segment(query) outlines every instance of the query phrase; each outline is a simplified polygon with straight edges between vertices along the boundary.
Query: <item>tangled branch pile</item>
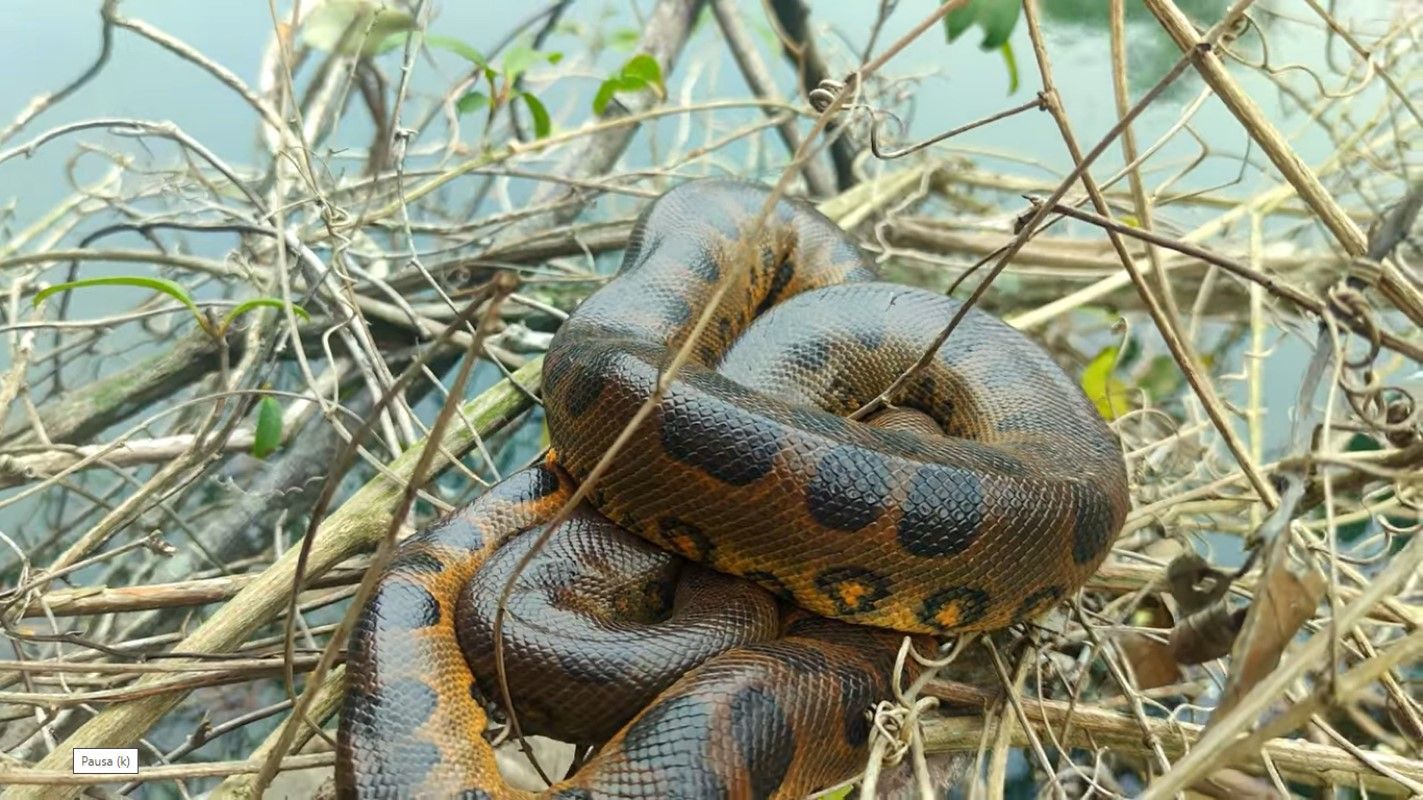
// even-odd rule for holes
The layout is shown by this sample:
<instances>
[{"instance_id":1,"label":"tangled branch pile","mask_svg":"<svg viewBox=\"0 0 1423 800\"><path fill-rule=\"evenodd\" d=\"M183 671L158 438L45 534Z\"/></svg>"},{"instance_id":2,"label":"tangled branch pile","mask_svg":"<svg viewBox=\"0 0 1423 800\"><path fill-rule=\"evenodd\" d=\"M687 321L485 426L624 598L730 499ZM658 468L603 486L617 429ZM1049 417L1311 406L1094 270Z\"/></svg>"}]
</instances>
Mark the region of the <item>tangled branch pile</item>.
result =
<instances>
[{"instance_id":1,"label":"tangled branch pile","mask_svg":"<svg viewBox=\"0 0 1423 800\"><path fill-rule=\"evenodd\" d=\"M1419 535L1423 442L1418 405L1423 286L1416 268L1423 15L1412 3L1363 21L1319 0L1204 2L1108 3L1100 92L1114 91L1117 116L1088 135L1054 80L1055 19L1027 0L1012 36L1031 45L1021 80L1042 93L991 120L955 119L955 129L1029 130L1051 156L1013 159L949 136L891 145L892 115L952 104L933 80L896 75L899 54L933 46L940 17L990 26L991 0L951 1L933 13L883 0L848 46L796 0L751 7L724 0L656 0L635 31L578 24L582 3L550 2L479 52L441 27L434 2L381 11L361 0L333 0L268 20L269 40L252 83L180 37L104 1L99 54L74 82L37 93L0 132L0 176L34 155L61 154L72 192L38 212L16 185L0 243L5 351L0 370L0 619L9 650L0 667L0 784L7 799L158 785L249 796L281 772L327 773L345 615L378 543L402 537L537 455L540 352L569 308L606 278L645 200L688 177L726 172L789 183L857 236L890 277L972 298L1045 343L1114 422L1133 477L1134 509L1109 561L1087 588L1034 626L950 647L936 672L879 710L863 794L893 791L884 764L903 759L910 793L951 780L971 795L999 797L1013 784L1053 796L1423 795L1423 536ZM99 115L50 123L114 67L118 43L159 49L238 106L262 147L245 165L188 132L192 122ZM149 765L134 783L70 772L75 747L135 747ZM1170 67L1137 86L1128 81L1128 22L1170 42ZM1282 41L1319 42L1313 66L1282 62ZM1226 136L1197 132L1198 113L1228 120ZM564 58L548 43L567 39L588 47ZM476 362L468 400L455 367ZM1322 160L1300 153L1327 142Z\"/></svg>"}]
</instances>

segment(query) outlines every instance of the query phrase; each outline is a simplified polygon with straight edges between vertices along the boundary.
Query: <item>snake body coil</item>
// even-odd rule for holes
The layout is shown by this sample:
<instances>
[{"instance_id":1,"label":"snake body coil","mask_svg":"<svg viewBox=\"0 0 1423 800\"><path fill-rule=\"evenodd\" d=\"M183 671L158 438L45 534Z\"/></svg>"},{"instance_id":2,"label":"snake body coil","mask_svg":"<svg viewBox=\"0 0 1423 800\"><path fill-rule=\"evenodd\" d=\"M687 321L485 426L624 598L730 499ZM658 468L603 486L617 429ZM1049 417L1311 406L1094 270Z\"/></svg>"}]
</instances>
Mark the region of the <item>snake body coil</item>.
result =
<instances>
[{"instance_id":1,"label":"snake body coil","mask_svg":"<svg viewBox=\"0 0 1423 800\"><path fill-rule=\"evenodd\" d=\"M405 543L364 610L351 640L338 752L338 787L344 796L522 797L498 776L478 696L489 693L492 599L533 532L564 503L651 396L677 349L695 334L690 354L590 496L519 580L506 625L510 654L532 659L508 672L522 720L571 741L607 742L576 775L546 791L550 797L797 797L845 778L864 765L868 707L886 698L899 635L995 629L1033 617L1077 589L1099 566L1128 509L1126 478L1116 439L1075 384L1041 349L995 318L971 310L930 364L887 400L892 410L861 423L845 419L913 365L958 308L956 300L877 281L858 250L837 226L804 204L782 201L761 221L766 189L731 181L697 181L665 193L639 219L617 277L583 303L556 334L545 363L543 397L556 458L508 478L470 505ZM806 610L781 621L772 594ZM681 569L662 550L704 565Z\"/></svg>"}]
</instances>

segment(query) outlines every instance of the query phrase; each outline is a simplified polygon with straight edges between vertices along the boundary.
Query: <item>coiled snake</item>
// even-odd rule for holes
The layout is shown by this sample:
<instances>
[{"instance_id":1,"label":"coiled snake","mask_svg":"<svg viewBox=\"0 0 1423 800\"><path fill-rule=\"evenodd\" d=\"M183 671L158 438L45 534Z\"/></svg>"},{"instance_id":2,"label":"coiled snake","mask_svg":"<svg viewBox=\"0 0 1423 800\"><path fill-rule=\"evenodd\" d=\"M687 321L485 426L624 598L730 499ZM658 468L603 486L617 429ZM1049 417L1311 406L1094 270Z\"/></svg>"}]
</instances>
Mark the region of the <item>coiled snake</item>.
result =
<instances>
[{"instance_id":1,"label":"coiled snake","mask_svg":"<svg viewBox=\"0 0 1423 800\"><path fill-rule=\"evenodd\" d=\"M914 373L881 414L862 423L845 418L913 365L959 306L955 299L878 281L857 248L835 224L804 204L782 200L760 221L767 190L752 184L708 179L684 184L657 198L637 221L619 274L577 308L555 336L545 361L543 395L554 456L501 482L473 503L402 544L350 640L336 779L342 796L518 797L497 774L480 697L493 696L490 628L495 599L514 562L656 389L660 373L710 304L716 307L682 367L584 504L519 579L505 625L511 691L525 728L603 746L575 775L544 792L549 797L798 797L848 777L864 765L871 704L890 697L890 671L901 635L996 629L1035 616L1078 588L1102 561L1128 510L1127 482L1117 440L1079 389L1037 345L989 315L971 310L928 366ZM781 619L776 596L805 610Z\"/></svg>"}]
</instances>

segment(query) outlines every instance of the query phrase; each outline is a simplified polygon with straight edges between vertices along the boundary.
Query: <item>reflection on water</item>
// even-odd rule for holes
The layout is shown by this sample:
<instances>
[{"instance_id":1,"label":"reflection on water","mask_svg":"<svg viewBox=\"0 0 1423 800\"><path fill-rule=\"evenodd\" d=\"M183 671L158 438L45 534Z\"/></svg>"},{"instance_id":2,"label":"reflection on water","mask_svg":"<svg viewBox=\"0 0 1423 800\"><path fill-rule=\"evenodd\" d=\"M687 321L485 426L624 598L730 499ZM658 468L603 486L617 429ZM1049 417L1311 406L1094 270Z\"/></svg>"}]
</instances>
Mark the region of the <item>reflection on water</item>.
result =
<instances>
[{"instance_id":1,"label":"reflection on water","mask_svg":"<svg viewBox=\"0 0 1423 800\"><path fill-rule=\"evenodd\" d=\"M1124 15L1127 28L1127 58L1129 82L1139 93L1159 80L1181 57L1181 51L1142 1L1128 0L1124 3ZM1109 3L1105 0L1049 0L1041 5L1044 21L1069 26L1078 30L1084 39L1106 43L1109 23ZM1177 0L1175 5L1192 20L1217 20L1227 6L1227 0ZM1167 90L1166 96L1180 95L1186 88L1186 82L1177 82Z\"/></svg>"}]
</instances>

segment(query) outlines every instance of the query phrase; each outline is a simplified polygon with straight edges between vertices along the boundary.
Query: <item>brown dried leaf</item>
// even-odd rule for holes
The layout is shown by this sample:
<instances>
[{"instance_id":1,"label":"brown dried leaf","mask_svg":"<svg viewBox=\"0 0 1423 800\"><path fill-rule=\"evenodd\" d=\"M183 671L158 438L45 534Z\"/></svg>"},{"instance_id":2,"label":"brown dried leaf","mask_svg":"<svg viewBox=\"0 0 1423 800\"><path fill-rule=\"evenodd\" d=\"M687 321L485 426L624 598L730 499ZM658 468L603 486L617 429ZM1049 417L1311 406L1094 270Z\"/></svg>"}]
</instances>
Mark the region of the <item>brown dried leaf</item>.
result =
<instances>
[{"instance_id":1,"label":"brown dried leaf","mask_svg":"<svg viewBox=\"0 0 1423 800\"><path fill-rule=\"evenodd\" d=\"M1172 629L1169 638L1172 653L1180 664L1197 664L1228 655L1246 619L1246 608L1232 610L1223 600L1185 618Z\"/></svg>"},{"instance_id":2,"label":"brown dried leaf","mask_svg":"<svg viewBox=\"0 0 1423 800\"><path fill-rule=\"evenodd\" d=\"M1303 624L1313 614L1325 592L1327 578L1313 561L1302 561L1291 555L1287 535L1278 538L1274 544L1240 634L1237 638L1231 654L1231 671L1219 704L1212 714L1212 721L1223 718L1248 691L1275 669L1283 652Z\"/></svg>"},{"instance_id":3,"label":"brown dried leaf","mask_svg":"<svg viewBox=\"0 0 1423 800\"><path fill-rule=\"evenodd\" d=\"M1181 674L1171 646L1141 634L1130 632L1120 637L1118 643L1121 651L1130 665L1139 689L1146 690L1179 682Z\"/></svg>"},{"instance_id":4,"label":"brown dried leaf","mask_svg":"<svg viewBox=\"0 0 1423 800\"><path fill-rule=\"evenodd\" d=\"M1201 556L1188 551L1173 559L1167 568L1166 579L1170 593L1180 607L1182 613L1188 615L1205 608L1224 596L1229 589L1230 579L1228 575L1212 567Z\"/></svg>"}]
</instances>

